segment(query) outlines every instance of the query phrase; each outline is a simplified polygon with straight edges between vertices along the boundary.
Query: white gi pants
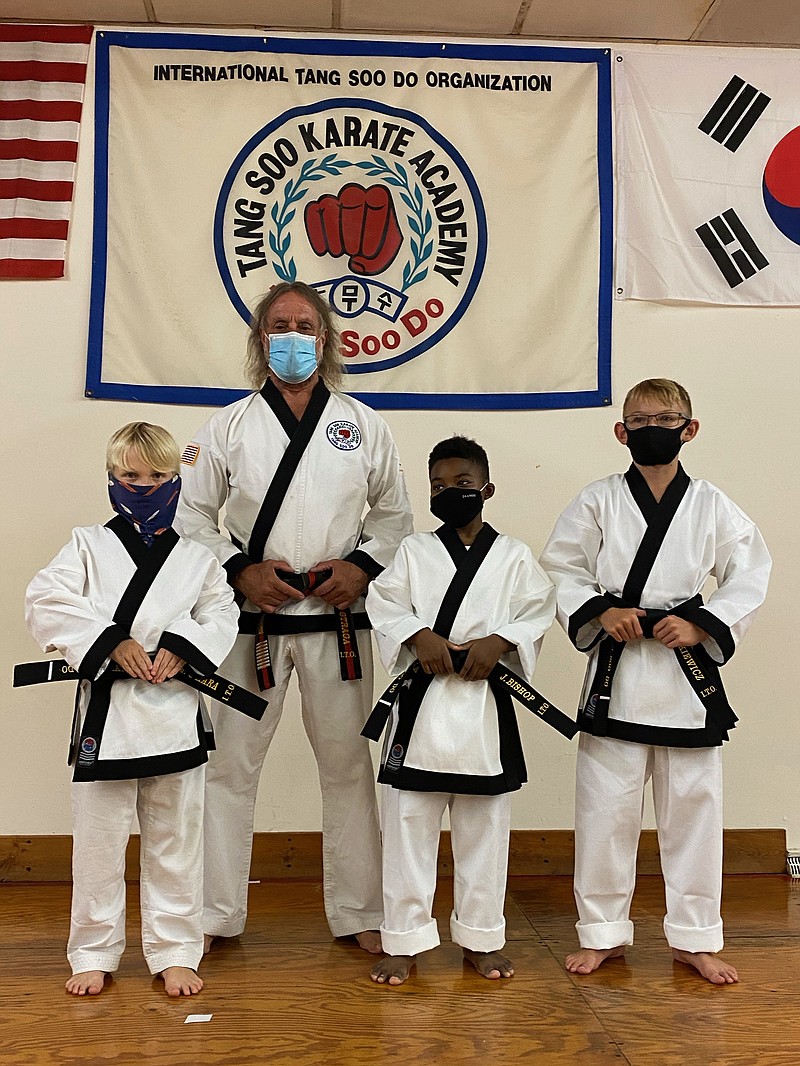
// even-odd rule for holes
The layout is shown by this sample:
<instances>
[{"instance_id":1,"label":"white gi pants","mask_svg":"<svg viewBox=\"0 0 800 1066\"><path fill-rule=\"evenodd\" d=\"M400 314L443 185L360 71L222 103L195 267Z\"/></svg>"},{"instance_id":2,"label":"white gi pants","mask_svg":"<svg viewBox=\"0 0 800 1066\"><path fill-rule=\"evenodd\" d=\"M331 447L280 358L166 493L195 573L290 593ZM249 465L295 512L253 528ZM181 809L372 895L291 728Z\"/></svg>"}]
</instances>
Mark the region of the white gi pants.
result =
<instances>
[{"instance_id":1,"label":"white gi pants","mask_svg":"<svg viewBox=\"0 0 800 1066\"><path fill-rule=\"evenodd\" d=\"M384 951L390 955L416 955L440 944L436 920L431 915L436 884L438 847L443 813L449 806L454 870L454 907L450 920L451 939L462 947L479 952L499 950L505 943L504 907L507 876L511 807L511 795L485 796L407 791L385 785L382 798L383 874L385 919L380 929Z\"/></svg>"},{"instance_id":2,"label":"white gi pants","mask_svg":"<svg viewBox=\"0 0 800 1066\"><path fill-rule=\"evenodd\" d=\"M70 932L67 955L73 974L93 970L116 972L125 946L125 852L134 816L138 814L141 835L140 896L143 953L151 974L159 973L171 965L197 969L203 953L202 900L204 765L187 771L149 778L72 783L73 829L73 890Z\"/></svg>"},{"instance_id":3,"label":"white gi pants","mask_svg":"<svg viewBox=\"0 0 800 1066\"><path fill-rule=\"evenodd\" d=\"M652 778L654 807L666 894L665 936L671 947L692 952L717 952L724 946L720 911L722 880L722 747L688 748L653 746L581 734L576 771L575 864L574 890L579 916L577 927L581 947L604 949L633 943L633 925L628 916L636 877L636 856L642 822L645 784Z\"/></svg>"},{"instance_id":4,"label":"white gi pants","mask_svg":"<svg viewBox=\"0 0 800 1066\"><path fill-rule=\"evenodd\" d=\"M368 741L359 734L371 710L373 683L371 638L362 630L358 634L363 680L343 681L340 676L336 632L269 637L275 687L263 693L270 703L261 723L217 705L211 711L218 749L210 754L207 777L205 825L205 933L229 937L240 934L245 928L256 796L262 765L281 715L285 694L293 668L297 669L304 726L317 761L322 799L323 887L326 916L333 936L342 937L379 927L382 917L380 873L380 842L373 766ZM239 636L234 650L219 670L224 676L256 692L252 635Z\"/></svg>"}]
</instances>

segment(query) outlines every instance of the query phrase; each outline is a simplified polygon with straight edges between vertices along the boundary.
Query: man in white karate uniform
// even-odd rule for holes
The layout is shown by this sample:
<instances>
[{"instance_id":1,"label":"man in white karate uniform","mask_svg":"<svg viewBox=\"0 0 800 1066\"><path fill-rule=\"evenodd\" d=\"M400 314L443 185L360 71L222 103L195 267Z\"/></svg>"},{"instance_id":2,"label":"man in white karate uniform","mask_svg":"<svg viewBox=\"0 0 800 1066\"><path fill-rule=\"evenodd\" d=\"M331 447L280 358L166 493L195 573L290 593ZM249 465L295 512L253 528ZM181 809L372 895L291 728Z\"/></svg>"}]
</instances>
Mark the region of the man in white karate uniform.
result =
<instances>
[{"instance_id":1,"label":"man in white karate uniform","mask_svg":"<svg viewBox=\"0 0 800 1066\"><path fill-rule=\"evenodd\" d=\"M608 958L621 956L634 939L630 914L645 785L651 779L668 908L663 928L675 959L692 966L712 984L736 983L736 969L716 954L724 947L720 908L722 877L722 744L737 721L724 693L718 667L730 659L765 597L771 560L755 524L719 489L705 481L689 478L678 461L679 448L694 439L699 429L687 391L673 380L649 379L630 389L614 431L618 441L630 449L633 461L628 471L589 484L561 513L540 560L557 586L558 618L576 647L590 655L578 720L582 732L577 763L575 890L580 950L566 958L568 971L590 974ZM704 606L701 594L709 577L717 584Z\"/></svg>"},{"instance_id":2,"label":"man in white karate uniform","mask_svg":"<svg viewBox=\"0 0 800 1066\"><path fill-rule=\"evenodd\" d=\"M298 671L304 725L319 767L323 809L324 898L328 923L335 937L354 936L365 950L378 951L381 918L380 847L375 793L368 744L360 735L372 698L372 656L362 598L370 579L382 571L413 524L398 454L386 423L378 414L339 390L342 374L338 334L330 307L315 290L299 282L274 286L254 309L246 365L254 393L214 414L186 450L182 469L184 488L177 518L183 532L212 548L244 602L238 642L222 672L251 690L261 688L270 705L262 723L215 720L218 743L208 771L205 844L206 938L238 936L245 927L255 801L262 764L278 723L291 672ZM224 505L227 536L219 528L219 512Z\"/></svg>"}]
</instances>

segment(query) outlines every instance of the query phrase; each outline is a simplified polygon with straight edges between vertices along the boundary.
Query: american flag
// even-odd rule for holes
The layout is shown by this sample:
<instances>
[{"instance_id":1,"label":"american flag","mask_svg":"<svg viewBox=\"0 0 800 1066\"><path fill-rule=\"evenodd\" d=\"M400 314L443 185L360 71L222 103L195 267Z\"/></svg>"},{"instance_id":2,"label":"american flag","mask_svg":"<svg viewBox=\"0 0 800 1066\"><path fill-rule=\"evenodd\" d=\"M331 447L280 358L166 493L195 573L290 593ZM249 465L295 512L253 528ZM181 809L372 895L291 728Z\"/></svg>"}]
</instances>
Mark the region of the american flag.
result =
<instances>
[{"instance_id":1,"label":"american flag","mask_svg":"<svg viewBox=\"0 0 800 1066\"><path fill-rule=\"evenodd\" d=\"M0 23L0 278L56 278L63 276L88 51L93 27L80 25L29 25Z\"/></svg>"}]
</instances>

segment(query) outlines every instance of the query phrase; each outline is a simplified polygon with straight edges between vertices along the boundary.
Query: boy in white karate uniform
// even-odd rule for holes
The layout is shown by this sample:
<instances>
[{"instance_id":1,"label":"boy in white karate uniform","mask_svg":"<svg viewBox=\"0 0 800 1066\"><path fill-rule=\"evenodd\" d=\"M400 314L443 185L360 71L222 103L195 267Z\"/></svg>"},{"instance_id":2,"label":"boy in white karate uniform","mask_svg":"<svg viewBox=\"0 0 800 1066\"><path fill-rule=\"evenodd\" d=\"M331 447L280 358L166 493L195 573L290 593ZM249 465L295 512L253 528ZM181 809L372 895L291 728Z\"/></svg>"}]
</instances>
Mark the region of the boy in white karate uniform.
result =
<instances>
[{"instance_id":1,"label":"boy in white karate uniform","mask_svg":"<svg viewBox=\"0 0 800 1066\"><path fill-rule=\"evenodd\" d=\"M681 447L695 438L699 428L686 390L673 380L649 379L631 388L614 431L618 441L630 449L633 462L628 471L591 483L568 505L556 524L540 561L557 586L559 620L577 648L590 655L578 719L582 731L576 770L575 882L580 950L567 956L566 968L587 975L634 942L630 914L645 786L651 780L666 893L665 935L676 960L694 967L709 982L725 985L739 980L735 968L717 955L724 945L720 911L722 876L722 744L736 721L717 671L733 654L765 596L771 561L754 523L714 485L688 477L677 459ZM704 606L701 593L710 576L717 585Z\"/></svg>"},{"instance_id":2,"label":"boy in white karate uniform","mask_svg":"<svg viewBox=\"0 0 800 1066\"><path fill-rule=\"evenodd\" d=\"M523 543L497 533L481 519L483 503L494 495L485 450L472 440L458 436L437 444L429 458L432 513L444 523L437 531L407 536L389 567L372 582L366 603L385 669L402 675L392 707L379 780L384 784L382 809L384 918L380 936L387 956L372 967L371 978L381 984L400 985L408 976L418 954L440 943L431 911L436 882L438 843L444 810L449 807L455 874L451 935L478 972L491 979L512 977L513 965L502 951L505 941L504 910L512 793L527 779L512 699L490 675L499 661L531 678L540 640L555 616L553 586Z\"/></svg>"},{"instance_id":3,"label":"boy in white karate uniform","mask_svg":"<svg viewBox=\"0 0 800 1066\"><path fill-rule=\"evenodd\" d=\"M31 581L26 594L26 622L44 651L59 651L80 677L70 759L75 765L73 786L73 895L68 957L72 971L66 991L79 996L101 993L106 975L117 970L125 944L125 851L135 813L141 833L141 907L143 952L151 973L162 975L169 996L197 994L204 984L196 972L203 953L202 902L202 835L205 762L213 739L207 735L198 693L174 678L186 664L202 676L212 673L236 641L238 613L224 570L207 548L179 537L171 527L180 488L178 447L163 428L136 421L113 435L107 449L109 497L117 516L107 524L74 529L70 543ZM112 662L125 673L113 675Z\"/></svg>"}]
</instances>

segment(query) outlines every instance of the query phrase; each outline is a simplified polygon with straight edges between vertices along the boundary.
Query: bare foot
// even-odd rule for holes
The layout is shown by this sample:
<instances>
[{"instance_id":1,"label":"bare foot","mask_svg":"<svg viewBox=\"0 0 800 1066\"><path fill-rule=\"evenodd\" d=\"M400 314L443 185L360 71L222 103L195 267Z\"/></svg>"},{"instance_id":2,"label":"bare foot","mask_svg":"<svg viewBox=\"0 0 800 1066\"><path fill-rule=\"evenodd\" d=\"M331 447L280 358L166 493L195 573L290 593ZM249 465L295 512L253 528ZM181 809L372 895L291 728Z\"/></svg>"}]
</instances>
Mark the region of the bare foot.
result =
<instances>
[{"instance_id":1,"label":"bare foot","mask_svg":"<svg viewBox=\"0 0 800 1066\"><path fill-rule=\"evenodd\" d=\"M207 954L209 951L213 942L216 938L214 935L204 934L204 941L203 954Z\"/></svg>"},{"instance_id":2,"label":"bare foot","mask_svg":"<svg viewBox=\"0 0 800 1066\"><path fill-rule=\"evenodd\" d=\"M672 950L674 960L693 967L708 981L717 985L738 983L738 974L735 968L713 953L701 952L694 953L674 948Z\"/></svg>"},{"instance_id":3,"label":"bare foot","mask_svg":"<svg viewBox=\"0 0 800 1066\"><path fill-rule=\"evenodd\" d=\"M565 967L568 972L580 974L590 974L599 968L606 959L624 957L624 945L608 949L602 949L582 948L566 957L565 962Z\"/></svg>"},{"instance_id":4,"label":"bare foot","mask_svg":"<svg viewBox=\"0 0 800 1066\"><path fill-rule=\"evenodd\" d=\"M394 986L402 984L408 977L416 961L414 956L387 956L374 964L370 971L370 978L377 983L386 983Z\"/></svg>"},{"instance_id":5,"label":"bare foot","mask_svg":"<svg viewBox=\"0 0 800 1066\"><path fill-rule=\"evenodd\" d=\"M66 991L71 994L79 996L87 995L97 995L103 990L105 977L105 971L95 970L73 974L66 983Z\"/></svg>"},{"instance_id":6,"label":"bare foot","mask_svg":"<svg viewBox=\"0 0 800 1066\"><path fill-rule=\"evenodd\" d=\"M182 995L191 995L199 993L203 986L203 981L195 971L189 968L180 966L172 966L165 969L161 974L164 981L167 995L171 997L178 997Z\"/></svg>"},{"instance_id":7,"label":"bare foot","mask_svg":"<svg viewBox=\"0 0 800 1066\"><path fill-rule=\"evenodd\" d=\"M355 934L355 939L361 948L372 954L381 954L383 950L380 933L376 930L367 930L359 933Z\"/></svg>"},{"instance_id":8,"label":"bare foot","mask_svg":"<svg viewBox=\"0 0 800 1066\"><path fill-rule=\"evenodd\" d=\"M463 947L464 958L472 964L481 975L489 979L508 978L512 977L514 973L513 963L504 955L500 951L486 952L473 951Z\"/></svg>"}]
</instances>

